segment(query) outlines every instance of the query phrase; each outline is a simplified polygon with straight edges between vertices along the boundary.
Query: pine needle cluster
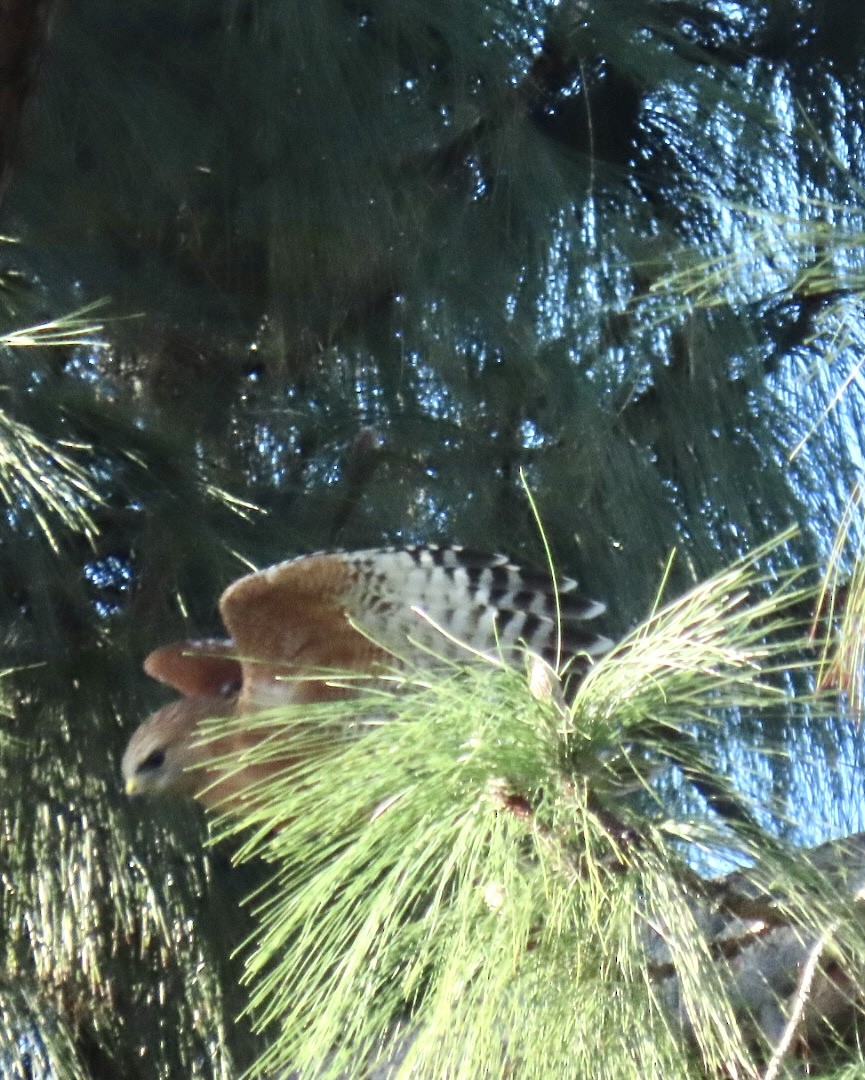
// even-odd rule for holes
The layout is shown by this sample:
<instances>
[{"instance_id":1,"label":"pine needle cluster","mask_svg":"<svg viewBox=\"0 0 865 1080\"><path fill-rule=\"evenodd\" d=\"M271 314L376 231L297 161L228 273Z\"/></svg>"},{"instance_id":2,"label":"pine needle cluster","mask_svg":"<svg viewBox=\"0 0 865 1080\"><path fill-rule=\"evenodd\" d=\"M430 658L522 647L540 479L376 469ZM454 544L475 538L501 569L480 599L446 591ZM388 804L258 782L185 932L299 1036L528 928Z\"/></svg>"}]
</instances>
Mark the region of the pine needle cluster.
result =
<instances>
[{"instance_id":1,"label":"pine needle cluster","mask_svg":"<svg viewBox=\"0 0 865 1080\"><path fill-rule=\"evenodd\" d=\"M850 903L780 842L768 807L749 806L703 751L712 743L699 738L732 708L758 714L789 705L789 671L817 663L805 647L809 593L797 572L772 581L760 567L766 548L653 614L569 693L566 679L529 656L526 671L475 661L435 674L402 671L387 688L375 683L358 700L322 707L321 723L306 710L302 726L281 710L271 715L272 736L249 757L293 757L304 762L259 786L242 821L224 823L220 833L242 837L239 859L264 858L273 866L272 880L252 899L258 928L247 955L248 1010L270 1045L256 1069L264 1077L292 1067L302 1076L432 1075L609 1076L753 1075L757 1061L770 1059L779 1035L736 1000L740 989L722 958L707 914L718 909L716 886L692 870L699 859L749 867L751 886L730 886L738 904L773 920L791 919L805 936L848 923ZM701 794L703 813L685 816L667 796L663 776L673 770ZM824 707L813 693L799 703L812 710Z\"/></svg>"}]
</instances>

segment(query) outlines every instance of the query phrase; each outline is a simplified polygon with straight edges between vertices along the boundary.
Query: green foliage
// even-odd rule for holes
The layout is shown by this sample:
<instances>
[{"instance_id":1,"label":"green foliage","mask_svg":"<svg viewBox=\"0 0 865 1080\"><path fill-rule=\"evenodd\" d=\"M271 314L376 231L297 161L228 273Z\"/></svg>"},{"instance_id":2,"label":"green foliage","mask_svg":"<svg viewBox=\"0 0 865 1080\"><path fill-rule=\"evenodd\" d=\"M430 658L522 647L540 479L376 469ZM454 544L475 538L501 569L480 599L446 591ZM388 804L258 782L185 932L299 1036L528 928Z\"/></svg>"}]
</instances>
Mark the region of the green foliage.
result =
<instances>
[{"instance_id":1,"label":"green foliage","mask_svg":"<svg viewBox=\"0 0 865 1080\"><path fill-rule=\"evenodd\" d=\"M192 492L213 514L244 515L253 508L218 488L207 473L185 476L156 439L141 438L136 451L133 428L120 419L113 432L103 418L96 440L83 402L65 399L60 416L47 421L42 407L51 399L49 353L79 346L104 329L81 319L80 314L5 334L0 360L18 380L7 394L10 409L0 411L0 493L7 525L0 547L8 587L3 602L5 660L0 737L0 959L5 976L0 987L0 1072L12 1080L106 1076L228 1078L236 1074L247 1034L232 1021L239 1010L226 960L236 922L227 925L209 909L208 896L235 888L216 859L189 854L203 837L189 813L145 828L119 800L108 731L116 737L117 709L128 709L133 698L124 691L123 620L114 618L115 647L108 644L105 621L118 610L98 579L92 593L83 572L68 573L76 556L96 569L112 540L105 515L117 509L126 480L137 498L168 471L174 480L163 488L166 513L176 513L177 500ZM51 642L63 641L64 630L76 647L50 657ZM26 348L35 356L32 368L16 363L13 350Z\"/></svg>"},{"instance_id":2,"label":"green foliage","mask_svg":"<svg viewBox=\"0 0 865 1080\"><path fill-rule=\"evenodd\" d=\"M54 553L59 554L59 544L55 533L59 530L80 534L92 543L98 530L91 512L102 501L88 456L89 447L61 439L46 438L35 428L19 420L3 408L0 412L0 497L6 513L13 516L31 516L38 532ZM0 336L0 349L92 345L102 326L83 317L100 304L93 304L76 313L35 326L11 331Z\"/></svg>"},{"instance_id":3,"label":"green foliage","mask_svg":"<svg viewBox=\"0 0 865 1080\"><path fill-rule=\"evenodd\" d=\"M660 610L593 669L567 707L555 689L555 675L538 680L536 659L527 675L495 664L462 666L435 677L410 676L387 690L373 687L356 703L322 706L320 719L305 708L300 725L286 709L256 719L273 730L263 744L234 762L237 768L265 760L301 761L250 790L250 811L220 831L242 840L237 859L265 858L273 876L253 902L258 927L246 969L250 1012L270 1042L254 1071L264 1077L291 1066L310 1076L354 1075L375 1062L399 1061L402 1075L495 1076L510 1066L522 1075L691 1076L698 1059L709 1072L754 1069L767 1037L736 1009L735 992L694 907L701 888L687 860L714 851L717 868L732 858L763 866L756 878L785 891L784 911L811 934L852 901L817 883L805 860L782 873L790 852L754 824L732 832L714 815L685 819L664 803L652 777L676 761L693 780L719 785L717 766L700 759L694 735L734 708L753 714L770 713L785 694L776 680L803 642L800 575L791 573L764 594L766 549ZM676 991L657 956L661 941L676 975ZM805 695L797 707L819 709L819 699ZM683 1003L685 1022L670 1006L671 995ZM222 734L240 721L218 721L213 730Z\"/></svg>"},{"instance_id":4,"label":"green foliage","mask_svg":"<svg viewBox=\"0 0 865 1080\"><path fill-rule=\"evenodd\" d=\"M56 552L59 546L54 532L58 526L76 531L91 539L95 536L96 528L89 511L99 498L89 470L68 452L87 448L51 446L34 431L5 413L0 413L0 498L9 513L31 513L46 542Z\"/></svg>"},{"instance_id":5,"label":"green foliage","mask_svg":"<svg viewBox=\"0 0 865 1080\"><path fill-rule=\"evenodd\" d=\"M769 555L752 611L782 582L794 608L797 566L823 564L864 456L861 377L863 26L857 0L669 4L664 0L313 3L85 0L56 8L50 50L9 58L39 91L13 111L27 118L19 154L0 114L0 142L10 147L0 233L0 636L6 700L0 727L0 952L12 974L0 987L0 1045L30 1058L0 1067L76 1077L233 1075L249 1055L228 952L242 933L235 903L251 883L201 853L193 813L124 805L116 762L129 731L156 701L139 670L147 650L174 637L217 632L215 598L241 567L316 549L449 539L544 563L522 476L536 496L556 565L610 605L609 632L618 637L646 618L671 549L668 594L677 596L795 522L800 532ZM313 886L287 849L292 836L318 878L340 865L340 889L363 905L347 925L386 928L374 1015L385 1038L414 1038L406 1054L458 1053L450 1009L480 1014L467 1062L500 1052L504 1025L518 1055L531 1042L551 1067L578 1057L595 1076L634 1060L663 1075L688 1067L660 1017L644 979L629 907L654 896L679 928L676 963L685 969L690 928L675 860L749 849L758 822L808 844L862 825L862 739L854 715L826 715L810 695L813 672L784 665L758 615L747 628L711 588L649 626L586 682L573 717L556 706L555 680L502 673L464 674L368 709L407 717L326 750L338 774L314 777L336 800L289 792L304 814L273 836L263 810L251 848L278 860L314 925ZM316 976L284 991L314 1005L321 1054L333 1029L311 995L334 974L311 953L295 970ZM372 911L375 883L359 853L375 856L404 907ZM707 1011L700 1053L721 1072L723 1011ZM317 735L307 726L280 739L325 741L343 726L332 715ZM623 852L616 823L646 835L640 853ZM739 827L718 833L710 808L732 810ZM361 1055L371 1049L360 1015L348 1016ZM698 1003L706 965L695 960L688 999ZM420 920L427 906L461 950ZM578 873L560 830L581 844ZM373 804L407 792L370 824ZM12 0L9 18L22 18L34 5ZM26 37L4 33L3 46L26 49ZM848 630L860 619L854 581ZM589 793L564 779L591 775ZM267 981L254 1015L267 1015Z\"/></svg>"},{"instance_id":6,"label":"green foliage","mask_svg":"<svg viewBox=\"0 0 865 1080\"><path fill-rule=\"evenodd\" d=\"M374 3L367 11L334 0L305 7L249 1L214 14L210 3L113 5L91 0L58 25L33 153L9 197L9 217L27 224L15 256L62 296L72 278L86 282L87 295L112 295L114 314L143 313L142 319L116 325L98 377L135 413L202 436L198 459L223 463L239 494L280 514L281 532L261 542L262 558L300 549L442 536L535 556L538 543L518 489L521 466L542 503L559 564L596 582L629 625L646 610L663 556L688 534L691 566L681 563L681 588L797 519L827 536L840 502L823 466L831 456L835 480L850 472L844 445L858 428L829 429L792 476L784 457L836 394L835 380L817 384L791 409L799 352L814 342L807 316L797 321L798 274L810 260L797 229L767 226L763 244L754 242L753 221L836 223L819 209L856 196L825 131L838 120L827 104L845 91L815 62L807 84L814 108L796 111L796 73L776 64L779 27L804 35L798 60L819 41L780 2L769 11L746 3L724 13L618 0L576 17L570 5ZM699 298L679 275L684 266L703 286ZM860 258L853 247L842 280L853 280ZM803 529L804 556L813 559L817 542Z\"/></svg>"},{"instance_id":7,"label":"green foliage","mask_svg":"<svg viewBox=\"0 0 865 1080\"><path fill-rule=\"evenodd\" d=\"M14 1080L35 1076L71 1078L118 1074L128 1077L172 1077L180 1067L188 1077L227 1078L234 1075L233 1057L240 1043L226 1036L237 1006L222 988L225 942L206 914L205 898L215 886L212 859L193 854L189 846L201 833L187 822L185 853L170 850L175 842L164 824L144 829L111 799L108 778L95 770L84 754L57 756L57 740L48 740L36 751L24 738L0 743L0 766L4 795L0 818L0 920L4 928L0 951L4 978L0 993L0 1072ZM155 860L145 854L150 847L164 850Z\"/></svg>"},{"instance_id":8,"label":"green foliage","mask_svg":"<svg viewBox=\"0 0 865 1080\"><path fill-rule=\"evenodd\" d=\"M863 704L863 656L865 652L865 633L862 628L865 611L865 559L863 555L862 518L862 488L858 485L851 495L839 527L828 562L824 590L821 596L821 614L832 624L837 624L837 632L825 645L820 679L823 686L840 688L847 696L854 714L861 715Z\"/></svg>"},{"instance_id":9,"label":"green foliage","mask_svg":"<svg viewBox=\"0 0 865 1080\"><path fill-rule=\"evenodd\" d=\"M98 337L105 329L104 325L89 318L91 313L105 306L105 301L97 301L77 311L41 324L11 331L0 336L0 347L15 348L90 346L98 346Z\"/></svg>"}]
</instances>

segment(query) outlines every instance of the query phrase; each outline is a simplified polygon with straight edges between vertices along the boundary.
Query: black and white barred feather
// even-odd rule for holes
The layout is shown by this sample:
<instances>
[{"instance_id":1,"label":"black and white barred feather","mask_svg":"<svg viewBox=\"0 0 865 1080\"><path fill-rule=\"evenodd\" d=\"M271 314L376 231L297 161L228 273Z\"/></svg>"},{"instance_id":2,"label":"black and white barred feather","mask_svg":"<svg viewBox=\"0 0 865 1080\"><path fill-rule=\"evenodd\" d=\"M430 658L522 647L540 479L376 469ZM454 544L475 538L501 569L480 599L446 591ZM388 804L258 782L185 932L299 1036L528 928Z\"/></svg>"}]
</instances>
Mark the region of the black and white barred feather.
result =
<instances>
[{"instance_id":1,"label":"black and white barred feather","mask_svg":"<svg viewBox=\"0 0 865 1080\"><path fill-rule=\"evenodd\" d=\"M460 547L431 545L341 553L348 566L350 584L344 599L346 613L377 642L400 656L408 643L445 659L464 659L467 651L510 658L516 650L528 649L552 663L574 661L581 663L604 654L611 646L610 640L595 629L596 620L606 611L603 603L581 596L573 579L522 567L500 554L488 554Z\"/></svg>"}]
</instances>

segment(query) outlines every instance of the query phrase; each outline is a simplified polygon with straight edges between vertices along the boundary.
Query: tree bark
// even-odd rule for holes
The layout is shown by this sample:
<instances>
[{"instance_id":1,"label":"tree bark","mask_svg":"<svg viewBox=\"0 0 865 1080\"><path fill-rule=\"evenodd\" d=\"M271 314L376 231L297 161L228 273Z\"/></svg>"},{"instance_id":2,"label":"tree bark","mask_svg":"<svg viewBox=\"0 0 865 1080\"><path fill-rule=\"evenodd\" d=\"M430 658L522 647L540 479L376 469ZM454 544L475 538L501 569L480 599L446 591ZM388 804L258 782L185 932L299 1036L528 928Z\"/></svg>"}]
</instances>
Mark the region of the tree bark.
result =
<instances>
[{"instance_id":1,"label":"tree bark","mask_svg":"<svg viewBox=\"0 0 865 1080\"><path fill-rule=\"evenodd\" d=\"M35 92L51 29L60 0L0 0L0 204L9 185L20 148L24 117L29 101Z\"/></svg>"}]
</instances>

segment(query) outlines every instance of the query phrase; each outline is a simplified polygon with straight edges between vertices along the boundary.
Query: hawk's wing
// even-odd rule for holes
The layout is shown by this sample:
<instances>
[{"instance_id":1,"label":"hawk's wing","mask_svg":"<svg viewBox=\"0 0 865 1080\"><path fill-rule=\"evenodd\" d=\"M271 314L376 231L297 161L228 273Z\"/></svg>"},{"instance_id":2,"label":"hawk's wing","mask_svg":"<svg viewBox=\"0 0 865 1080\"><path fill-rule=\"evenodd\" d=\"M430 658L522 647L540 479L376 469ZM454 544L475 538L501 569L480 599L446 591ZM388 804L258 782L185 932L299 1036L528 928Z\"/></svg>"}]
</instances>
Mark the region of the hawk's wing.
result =
<instances>
[{"instance_id":1,"label":"hawk's wing","mask_svg":"<svg viewBox=\"0 0 865 1080\"><path fill-rule=\"evenodd\" d=\"M223 639L200 639L175 642L152 651L144 661L144 670L152 677L173 687L186 696L205 696L228 697L240 690L242 679L242 668L236 657L236 647L232 641Z\"/></svg>"},{"instance_id":2,"label":"hawk's wing","mask_svg":"<svg viewBox=\"0 0 865 1080\"><path fill-rule=\"evenodd\" d=\"M333 672L368 673L395 656L429 666L441 659L467 659L472 651L506 658L524 646L555 662L559 652L559 627L562 657L595 656L607 650L611 642L584 626L605 610L602 604L580 597L572 580L563 578L554 583L549 576L512 565L504 556L480 554L456 547L414 547L304 556L241 578L224 592L219 607L244 674L240 707L292 701L314 701L345 694L321 677Z\"/></svg>"}]
</instances>

